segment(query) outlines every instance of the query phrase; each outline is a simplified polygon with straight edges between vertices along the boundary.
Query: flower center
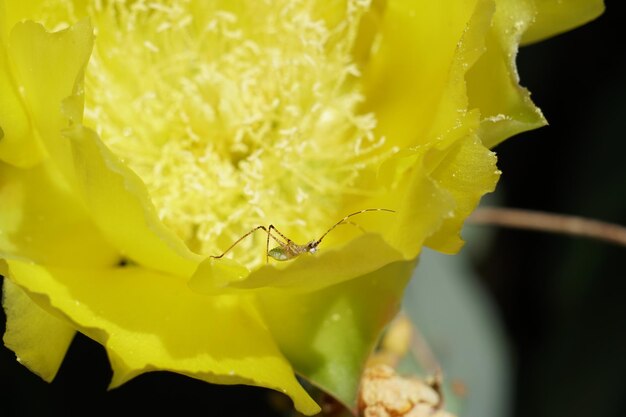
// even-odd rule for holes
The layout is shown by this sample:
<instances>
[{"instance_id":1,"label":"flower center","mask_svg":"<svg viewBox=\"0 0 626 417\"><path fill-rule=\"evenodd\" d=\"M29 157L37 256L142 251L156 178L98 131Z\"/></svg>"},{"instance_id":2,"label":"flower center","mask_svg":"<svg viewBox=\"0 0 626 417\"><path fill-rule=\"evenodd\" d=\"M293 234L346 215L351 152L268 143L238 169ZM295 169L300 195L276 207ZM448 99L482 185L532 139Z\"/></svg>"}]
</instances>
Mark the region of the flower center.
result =
<instances>
[{"instance_id":1,"label":"flower center","mask_svg":"<svg viewBox=\"0 0 626 417\"><path fill-rule=\"evenodd\" d=\"M386 153L384 139L372 134L377 120L370 114L358 114L357 108L362 98L359 89L359 71L351 55L361 17L368 9L369 1L347 0L341 19L321 14L328 6L325 1L210 1L162 1L94 2L90 14L96 29L96 46L85 75L86 104L85 123L96 129L107 145L144 180L162 221L186 242L191 249L205 255L217 255L254 226L272 224L299 244L315 238L345 214L343 207L349 201L375 193L363 179L372 176ZM260 248L266 237L260 232L232 250L239 261L259 264L264 258Z\"/></svg>"}]
</instances>

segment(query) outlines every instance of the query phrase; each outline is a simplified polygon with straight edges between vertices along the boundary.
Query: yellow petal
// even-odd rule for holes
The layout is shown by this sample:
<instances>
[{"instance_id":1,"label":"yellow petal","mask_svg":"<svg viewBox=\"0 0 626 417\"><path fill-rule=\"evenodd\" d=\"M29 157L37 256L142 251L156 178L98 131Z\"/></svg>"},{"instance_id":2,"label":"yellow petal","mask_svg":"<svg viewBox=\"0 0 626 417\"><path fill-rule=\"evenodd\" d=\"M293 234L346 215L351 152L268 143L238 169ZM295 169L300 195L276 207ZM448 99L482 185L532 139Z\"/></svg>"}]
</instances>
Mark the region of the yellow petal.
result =
<instances>
[{"instance_id":1,"label":"yellow petal","mask_svg":"<svg viewBox=\"0 0 626 417\"><path fill-rule=\"evenodd\" d=\"M60 26L67 26L67 21L78 20L86 15L85 10L86 0L71 0L71 7L68 0L30 0L26 1L0 0L0 38L6 37L15 24L24 20L31 20L49 25L48 30L60 29Z\"/></svg>"},{"instance_id":2,"label":"yellow petal","mask_svg":"<svg viewBox=\"0 0 626 417\"><path fill-rule=\"evenodd\" d=\"M191 276L201 258L189 251L182 241L163 225L159 219L145 187L140 178L117 158L101 141L95 132L81 126L77 126L65 132L70 143L76 169L76 181L81 194L94 221L112 244L133 261L149 268L181 276Z\"/></svg>"},{"instance_id":3,"label":"yellow petal","mask_svg":"<svg viewBox=\"0 0 626 417\"><path fill-rule=\"evenodd\" d=\"M3 91L0 95L0 160L19 167L30 167L41 161L44 156L43 147L33 131L25 110L18 96L16 87L12 81L4 49L4 45L0 45L0 91Z\"/></svg>"},{"instance_id":4,"label":"yellow petal","mask_svg":"<svg viewBox=\"0 0 626 417\"><path fill-rule=\"evenodd\" d=\"M40 162L38 166L28 169L18 169L0 162L0 174L3 180L0 186L0 193L3 203L0 209L0 254L14 254L51 265L111 265L119 261L119 252L111 247L92 223L76 193L72 189L72 170L71 155L67 140L61 136L61 130L69 123L62 110L62 102L70 95L79 103L82 69L89 56L93 36L91 26L86 22L82 22L67 30L53 34L47 33L38 23L17 23L11 32L6 52L6 65L1 77L11 79L13 91L19 91L18 104L11 109L2 108L0 118L13 115L20 109L28 113L22 137L8 123L9 131L4 130L7 148L0 148L0 153L10 164L22 167ZM44 154L32 153L32 159L24 160L20 155L31 153L33 147L40 147L50 158L42 159ZM11 10L20 9L11 2Z\"/></svg>"},{"instance_id":5,"label":"yellow petal","mask_svg":"<svg viewBox=\"0 0 626 417\"><path fill-rule=\"evenodd\" d=\"M31 296L46 295L49 310L68 317L79 330L105 346L114 368L112 387L116 386L142 373L154 370L169 370L214 383L227 384L247 384L271 388L283 392L292 398L297 409L306 414L314 414L320 409L298 383L288 362L282 355L260 317L251 299L232 296L206 297L191 292L183 281L175 277L135 267L101 270L87 270L48 268L15 260L7 260L10 278L26 290Z\"/></svg>"},{"instance_id":6,"label":"yellow petal","mask_svg":"<svg viewBox=\"0 0 626 417\"><path fill-rule=\"evenodd\" d=\"M222 258L218 259L212 258L207 258L201 263L189 282L189 287L194 291L205 294L218 294L224 292L223 289L238 281L245 280L250 274L249 270L234 260L227 258Z\"/></svg>"},{"instance_id":7,"label":"yellow petal","mask_svg":"<svg viewBox=\"0 0 626 417\"><path fill-rule=\"evenodd\" d=\"M425 166L423 150L418 148L407 152L403 155L399 155L395 162L396 164L404 158L411 159L417 158L410 168L411 172L409 180L404 183L403 187L397 190L394 194L399 197L401 205L398 209L398 219L394 225L392 239L394 245L400 249L407 260L416 257L420 252L425 240L440 227L444 219L452 215L455 204L453 199L449 192L437 185L429 175Z\"/></svg>"},{"instance_id":8,"label":"yellow petal","mask_svg":"<svg viewBox=\"0 0 626 417\"><path fill-rule=\"evenodd\" d=\"M477 175L475 179L476 169L495 171L495 160L492 154L481 145L483 152L476 153L471 163L461 160L468 155L459 152L460 145L475 137L472 131L478 123L477 112L466 113L465 120L438 140L426 146L419 146L399 152L381 168L381 176L389 183L400 183L393 195L399 205L396 224L390 241L401 249L406 259L417 256L424 243L443 249L442 239L459 249L461 243L458 238L461 223L466 215L466 200L475 201L486 192ZM437 239L430 238L437 233Z\"/></svg>"},{"instance_id":9,"label":"yellow petal","mask_svg":"<svg viewBox=\"0 0 626 417\"><path fill-rule=\"evenodd\" d=\"M475 208L483 195L493 191L499 178L500 173L496 166L496 159L495 154L484 147L477 135L469 135L454 142L449 148L442 152L444 156L430 175L440 188L447 190L455 201L454 214L451 218L446 219L436 233L427 239L426 245L441 252L453 254L459 251L463 244L460 234L464 221Z\"/></svg>"},{"instance_id":10,"label":"yellow petal","mask_svg":"<svg viewBox=\"0 0 626 417\"><path fill-rule=\"evenodd\" d=\"M29 119L18 92L19 91L12 73L12 68L7 55L7 46L9 19L6 13L4 1L0 1L0 90L3 94L0 94L0 160L22 167L32 166L43 158L44 154L43 149L39 141L33 134Z\"/></svg>"},{"instance_id":11,"label":"yellow petal","mask_svg":"<svg viewBox=\"0 0 626 417\"><path fill-rule=\"evenodd\" d=\"M47 152L67 181L71 183L73 176L71 172L72 162L71 152L66 139L61 136L61 130L67 127L69 122L62 109L62 102L69 96L81 94L83 70L91 53L93 41L92 26L86 21L82 21L67 29L59 32L49 33L39 24L27 21L16 25L11 32L9 40L8 56L13 66L15 82L32 123Z\"/></svg>"},{"instance_id":12,"label":"yellow petal","mask_svg":"<svg viewBox=\"0 0 626 417\"><path fill-rule=\"evenodd\" d=\"M31 169L20 169L0 162L0 202L0 256L14 255L40 263L59 266L108 266L116 264L120 258L119 251L108 243L100 232L94 225L77 195L63 186L63 181L58 180L58 172L47 163Z\"/></svg>"},{"instance_id":13,"label":"yellow petal","mask_svg":"<svg viewBox=\"0 0 626 417\"><path fill-rule=\"evenodd\" d=\"M378 132L388 138L402 138L398 145L417 145L400 152L385 163L381 171L382 183L397 183L386 203L393 207L398 207L397 226L390 241L401 249L406 259L418 254L424 242L446 252L455 252L462 244L459 233L462 222L484 193L493 189L497 176L494 156L485 149L462 153L460 143L475 143L475 132L479 127L479 113L475 111L466 91L466 73L481 57L485 50L485 36L490 31L494 10L494 2L486 0L460 2L453 10L443 4L435 2L410 2L390 1L382 12L380 46L365 71L365 80L368 91L367 110L374 109L379 119ZM487 176L474 177L476 168ZM471 153L471 161L461 161ZM445 177L454 174L451 179Z\"/></svg>"},{"instance_id":14,"label":"yellow petal","mask_svg":"<svg viewBox=\"0 0 626 417\"><path fill-rule=\"evenodd\" d=\"M536 9L536 17L529 29L523 36L522 42L526 44L538 41L572 29L588 22L594 19L604 12L604 0L534 0L534 4Z\"/></svg>"},{"instance_id":15,"label":"yellow petal","mask_svg":"<svg viewBox=\"0 0 626 417\"><path fill-rule=\"evenodd\" d=\"M466 75L469 106L480 110L481 115L480 136L485 146L491 148L512 135L542 126L546 123L541 111L533 104L528 91L520 86L515 60L521 36L533 19L533 9L528 3L514 0L499 0L491 27L486 37L486 51Z\"/></svg>"},{"instance_id":16,"label":"yellow petal","mask_svg":"<svg viewBox=\"0 0 626 417\"><path fill-rule=\"evenodd\" d=\"M425 0L413 1L389 0L382 12L380 27L380 38L364 71L363 81L366 97L365 110L375 112L378 121L377 132L400 147L426 143L454 127L453 121L464 115L457 112L465 106L458 107L458 100L464 101L463 95L458 93L458 87L463 87L463 78L453 71L456 59L460 44L465 32L475 24L485 26L489 23L482 17L490 13L490 2L473 0L458 1L452 8L448 3Z\"/></svg>"},{"instance_id":17,"label":"yellow petal","mask_svg":"<svg viewBox=\"0 0 626 417\"><path fill-rule=\"evenodd\" d=\"M50 314L32 301L25 292L5 277L3 285L3 307L7 318L6 329L3 339L5 346L15 353L19 362L48 382L53 380L61 364L75 332L69 324Z\"/></svg>"}]
</instances>

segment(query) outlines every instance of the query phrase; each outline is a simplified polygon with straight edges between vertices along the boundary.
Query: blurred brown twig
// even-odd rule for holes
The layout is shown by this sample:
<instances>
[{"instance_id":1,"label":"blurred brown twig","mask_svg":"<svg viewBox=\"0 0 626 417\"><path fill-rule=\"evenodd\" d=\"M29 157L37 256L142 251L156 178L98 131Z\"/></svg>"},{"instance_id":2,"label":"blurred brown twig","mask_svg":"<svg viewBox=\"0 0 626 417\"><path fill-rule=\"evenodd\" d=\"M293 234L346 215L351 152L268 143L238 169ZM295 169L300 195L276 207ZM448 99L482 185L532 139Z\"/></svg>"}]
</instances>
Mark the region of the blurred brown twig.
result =
<instances>
[{"instance_id":1,"label":"blurred brown twig","mask_svg":"<svg viewBox=\"0 0 626 417\"><path fill-rule=\"evenodd\" d=\"M556 233L593 238L624 246L626 246L626 227L619 225L591 219L575 216L520 209L492 207L480 207L468 219L468 223L500 226L504 227Z\"/></svg>"}]
</instances>

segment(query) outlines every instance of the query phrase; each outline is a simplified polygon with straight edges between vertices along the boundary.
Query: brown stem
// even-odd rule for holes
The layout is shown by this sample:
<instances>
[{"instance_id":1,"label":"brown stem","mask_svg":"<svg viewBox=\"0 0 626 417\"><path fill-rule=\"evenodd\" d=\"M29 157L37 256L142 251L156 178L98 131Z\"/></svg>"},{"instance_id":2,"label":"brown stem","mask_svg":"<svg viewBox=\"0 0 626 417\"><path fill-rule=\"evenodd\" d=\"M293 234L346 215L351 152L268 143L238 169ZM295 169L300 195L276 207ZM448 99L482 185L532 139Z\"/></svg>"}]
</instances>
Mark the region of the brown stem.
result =
<instances>
[{"instance_id":1,"label":"brown stem","mask_svg":"<svg viewBox=\"0 0 626 417\"><path fill-rule=\"evenodd\" d=\"M469 223L501 226L505 227L541 231L588 237L605 241L615 244L626 246L626 227L600 221L574 216L519 209L484 207L476 210L468 219Z\"/></svg>"},{"instance_id":2,"label":"brown stem","mask_svg":"<svg viewBox=\"0 0 626 417\"><path fill-rule=\"evenodd\" d=\"M441 372L441 367L435 355L426 339L416 326L411 322L413 329L413 335L410 348L411 352L419 363L424 369L427 374L435 375Z\"/></svg>"}]
</instances>

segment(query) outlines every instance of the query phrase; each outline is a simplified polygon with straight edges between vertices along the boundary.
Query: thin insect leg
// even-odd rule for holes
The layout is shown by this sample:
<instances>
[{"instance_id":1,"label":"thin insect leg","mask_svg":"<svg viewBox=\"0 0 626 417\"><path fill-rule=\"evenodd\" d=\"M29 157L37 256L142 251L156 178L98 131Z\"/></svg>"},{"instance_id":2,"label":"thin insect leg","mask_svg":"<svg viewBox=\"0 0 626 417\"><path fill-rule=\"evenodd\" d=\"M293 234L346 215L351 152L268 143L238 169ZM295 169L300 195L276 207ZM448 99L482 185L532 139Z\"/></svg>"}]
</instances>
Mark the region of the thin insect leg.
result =
<instances>
[{"instance_id":1,"label":"thin insect leg","mask_svg":"<svg viewBox=\"0 0 626 417\"><path fill-rule=\"evenodd\" d=\"M287 245L293 243L293 241L280 232L275 226L271 225L269 227L270 232L273 230L284 239L287 243ZM284 247L284 244L280 244L283 245Z\"/></svg>"},{"instance_id":2,"label":"thin insect leg","mask_svg":"<svg viewBox=\"0 0 626 417\"><path fill-rule=\"evenodd\" d=\"M260 229L264 230L265 232L269 234L268 229L264 226L260 225L252 229L237 240L221 254L216 256L211 256L209 257L217 259L221 258L226 254L238 244L247 237L256 231Z\"/></svg>"},{"instance_id":3,"label":"thin insect leg","mask_svg":"<svg viewBox=\"0 0 626 417\"><path fill-rule=\"evenodd\" d=\"M314 242L314 246L319 245L326 235L332 231L335 228L341 224L347 223L347 219L354 216L367 212L380 211L395 213L395 211L390 209L380 208L367 208L369 209L364 209L357 212L352 213L346 216L342 219L329 228L321 237Z\"/></svg>"},{"instance_id":4,"label":"thin insect leg","mask_svg":"<svg viewBox=\"0 0 626 417\"><path fill-rule=\"evenodd\" d=\"M266 239L266 264L270 263L269 262L269 242L270 234L268 231ZM271 228L271 225L270 226Z\"/></svg>"}]
</instances>

